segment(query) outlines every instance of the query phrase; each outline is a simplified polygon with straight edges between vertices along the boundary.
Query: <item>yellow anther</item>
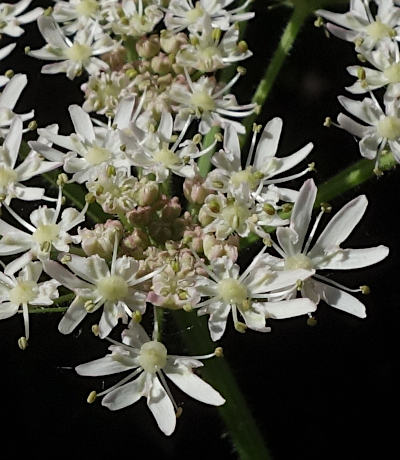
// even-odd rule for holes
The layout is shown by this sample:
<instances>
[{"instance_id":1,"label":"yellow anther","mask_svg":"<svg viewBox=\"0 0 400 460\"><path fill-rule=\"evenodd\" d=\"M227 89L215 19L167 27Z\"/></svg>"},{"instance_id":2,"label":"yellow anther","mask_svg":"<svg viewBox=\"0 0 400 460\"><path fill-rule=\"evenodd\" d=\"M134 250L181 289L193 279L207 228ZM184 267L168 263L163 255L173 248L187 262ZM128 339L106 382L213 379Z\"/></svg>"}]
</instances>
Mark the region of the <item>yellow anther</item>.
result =
<instances>
[{"instance_id":1,"label":"yellow anther","mask_svg":"<svg viewBox=\"0 0 400 460\"><path fill-rule=\"evenodd\" d=\"M140 323L142 320L142 315L137 309L132 315L132 320L137 323Z\"/></svg>"},{"instance_id":2,"label":"yellow anther","mask_svg":"<svg viewBox=\"0 0 400 460\"><path fill-rule=\"evenodd\" d=\"M97 399L97 395L96 391L91 391L87 398L87 403L91 404Z\"/></svg>"},{"instance_id":3,"label":"yellow anther","mask_svg":"<svg viewBox=\"0 0 400 460\"><path fill-rule=\"evenodd\" d=\"M366 285L362 285L361 287L360 285L360 289L362 293L362 294L366 295L370 294L370 287Z\"/></svg>"},{"instance_id":4,"label":"yellow anther","mask_svg":"<svg viewBox=\"0 0 400 460\"><path fill-rule=\"evenodd\" d=\"M317 319L315 317L311 316L307 319L307 324L308 326L313 327L317 325Z\"/></svg>"},{"instance_id":5,"label":"yellow anther","mask_svg":"<svg viewBox=\"0 0 400 460\"><path fill-rule=\"evenodd\" d=\"M245 332L247 328L246 324L243 323L239 321L238 321L234 323L235 330L241 333L243 333Z\"/></svg>"},{"instance_id":6,"label":"yellow anther","mask_svg":"<svg viewBox=\"0 0 400 460\"><path fill-rule=\"evenodd\" d=\"M176 418L178 418L182 415L183 411L182 407L178 407L175 414L176 416Z\"/></svg>"},{"instance_id":7,"label":"yellow anther","mask_svg":"<svg viewBox=\"0 0 400 460\"><path fill-rule=\"evenodd\" d=\"M332 210L332 206L327 202L322 202L320 205L321 211L325 213L330 213Z\"/></svg>"},{"instance_id":8,"label":"yellow anther","mask_svg":"<svg viewBox=\"0 0 400 460\"><path fill-rule=\"evenodd\" d=\"M193 309L191 304L186 304L182 307L185 312L191 312Z\"/></svg>"},{"instance_id":9,"label":"yellow anther","mask_svg":"<svg viewBox=\"0 0 400 460\"><path fill-rule=\"evenodd\" d=\"M323 126L328 127L329 127L333 124L332 123L331 117L326 117L324 121Z\"/></svg>"},{"instance_id":10,"label":"yellow anther","mask_svg":"<svg viewBox=\"0 0 400 460\"><path fill-rule=\"evenodd\" d=\"M91 328L93 334L97 337L99 334L99 325L97 324L93 324Z\"/></svg>"},{"instance_id":11,"label":"yellow anther","mask_svg":"<svg viewBox=\"0 0 400 460\"><path fill-rule=\"evenodd\" d=\"M217 357L222 357L224 356L223 352L223 348L221 347L217 347L214 352L214 355Z\"/></svg>"},{"instance_id":12,"label":"yellow anther","mask_svg":"<svg viewBox=\"0 0 400 460\"><path fill-rule=\"evenodd\" d=\"M95 202L96 200L96 199L93 193L90 192L85 195L85 201L90 204Z\"/></svg>"},{"instance_id":13,"label":"yellow anther","mask_svg":"<svg viewBox=\"0 0 400 460\"><path fill-rule=\"evenodd\" d=\"M23 336L18 339L18 345L21 350L25 350L26 349L28 345L28 341L27 341L26 337Z\"/></svg>"}]
</instances>

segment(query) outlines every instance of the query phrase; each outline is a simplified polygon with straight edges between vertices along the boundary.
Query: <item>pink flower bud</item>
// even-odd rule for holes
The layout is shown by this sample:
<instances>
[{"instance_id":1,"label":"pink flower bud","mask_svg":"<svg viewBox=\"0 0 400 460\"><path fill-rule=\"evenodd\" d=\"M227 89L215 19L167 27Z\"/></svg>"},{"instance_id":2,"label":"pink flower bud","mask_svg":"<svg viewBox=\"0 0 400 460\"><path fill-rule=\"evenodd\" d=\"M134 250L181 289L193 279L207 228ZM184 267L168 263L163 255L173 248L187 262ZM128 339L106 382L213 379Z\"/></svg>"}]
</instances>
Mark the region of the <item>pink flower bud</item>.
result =
<instances>
[{"instance_id":1,"label":"pink flower bud","mask_svg":"<svg viewBox=\"0 0 400 460\"><path fill-rule=\"evenodd\" d=\"M160 42L159 37L156 33L148 37L144 36L140 38L136 44L136 50L139 56L143 58L150 59L157 54L160 50Z\"/></svg>"}]
</instances>

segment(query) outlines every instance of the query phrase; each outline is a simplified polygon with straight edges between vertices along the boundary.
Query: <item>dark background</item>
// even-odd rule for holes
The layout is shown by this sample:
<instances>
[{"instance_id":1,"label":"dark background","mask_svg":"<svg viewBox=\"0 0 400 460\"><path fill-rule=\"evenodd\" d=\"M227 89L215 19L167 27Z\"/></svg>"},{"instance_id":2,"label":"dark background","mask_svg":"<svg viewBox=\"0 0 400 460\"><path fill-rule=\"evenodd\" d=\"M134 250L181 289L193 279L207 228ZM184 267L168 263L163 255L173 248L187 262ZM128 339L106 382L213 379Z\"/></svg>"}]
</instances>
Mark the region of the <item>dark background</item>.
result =
<instances>
[{"instance_id":1,"label":"dark background","mask_svg":"<svg viewBox=\"0 0 400 460\"><path fill-rule=\"evenodd\" d=\"M335 279L353 287L368 283L372 289L371 294L360 299L366 302L368 318L361 320L321 304L317 312L318 326L307 327L305 318L274 322L272 333L264 335L250 331L243 336L231 330L231 323L222 342L226 357L231 365L275 460L390 458L395 456L398 431L398 381L394 376L399 369L398 350L399 305L397 292L399 243L396 223L399 210L399 172L393 171L346 194L332 203L336 212L346 202L363 192L367 195L370 205L361 223L344 246L363 247L385 244L391 248L390 257L375 267L335 274ZM170 385L177 401L183 404L184 412L173 435L167 439L158 430L144 400L115 414L102 407L99 401L89 407L84 400L92 389L102 389L102 380L78 377L72 369L77 364L105 355L107 346L91 335L89 322L85 322L76 334L66 337L57 333L58 315L31 315L31 343L25 353L18 350L16 341L23 333L22 318L18 316L0 322L1 377L0 386L2 428L0 432L1 452L7 458L38 453L46 457L64 455L79 457L89 454L96 458L140 457L158 455L162 458L237 458L216 409L195 402ZM284 118L284 129L280 149L281 155L289 154L311 140L316 144L312 156L317 168L316 182L320 183L359 158L358 147L350 135L334 128L328 129L321 126L326 115L335 117L340 110L337 98L352 81L344 68L356 62L351 45L332 38L328 40L321 29L315 29L311 18L305 26L275 85L260 119L263 124L275 115ZM18 49L2 63L2 73L9 68L28 74L29 83L15 111L24 112L34 107L39 127L56 121L66 134L71 128L67 108L69 104L84 101L78 85L85 79L70 81L64 75L48 76L40 74L41 62L24 56L23 49L27 44L33 49L42 46L43 42L34 24L25 27L26 33L18 41ZM255 7L258 15L249 24L246 38L255 56L245 63L249 71L236 88L240 103L247 103L273 52L290 11L285 8L267 10L267 2L257 1ZM166 340L174 348L186 331L177 331L167 326ZM241 257L245 263L257 250L253 248ZM17 211L22 211L22 204L15 202ZM8 44L5 36L1 45Z\"/></svg>"}]
</instances>

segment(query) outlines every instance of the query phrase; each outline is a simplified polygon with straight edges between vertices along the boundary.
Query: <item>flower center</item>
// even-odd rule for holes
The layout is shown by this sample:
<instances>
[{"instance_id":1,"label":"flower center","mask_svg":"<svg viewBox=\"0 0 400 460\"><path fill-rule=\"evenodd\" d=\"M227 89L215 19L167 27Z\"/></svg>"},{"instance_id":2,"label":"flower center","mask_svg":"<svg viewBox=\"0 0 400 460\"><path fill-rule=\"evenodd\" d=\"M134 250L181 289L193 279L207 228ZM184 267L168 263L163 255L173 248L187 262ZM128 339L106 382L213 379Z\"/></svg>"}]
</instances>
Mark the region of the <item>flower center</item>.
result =
<instances>
[{"instance_id":1,"label":"flower center","mask_svg":"<svg viewBox=\"0 0 400 460\"><path fill-rule=\"evenodd\" d=\"M396 35L395 31L392 28L378 20L378 21L373 22L366 27L365 30L368 35L372 38L376 40L378 40L387 37L392 37Z\"/></svg>"},{"instance_id":2,"label":"flower center","mask_svg":"<svg viewBox=\"0 0 400 460\"><path fill-rule=\"evenodd\" d=\"M1 165L0 166L0 187L6 187L10 184L14 183L16 181L17 177L17 173L13 170L5 166Z\"/></svg>"},{"instance_id":3,"label":"flower center","mask_svg":"<svg viewBox=\"0 0 400 460\"><path fill-rule=\"evenodd\" d=\"M192 94L191 98L191 102L196 108L202 112L211 111L215 108L215 103L212 97L205 91L197 91Z\"/></svg>"},{"instance_id":4,"label":"flower center","mask_svg":"<svg viewBox=\"0 0 400 460\"><path fill-rule=\"evenodd\" d=\"M193 24L194 23L203 16L204 12L204 10L200 7L200 3L198 2L197 2L194 9L191 9L185 13L186 19L188 22L189 23Z\"/></svg>"},{"instance_id":5,"label":"flower center","mask_svg":"<svg viewBox=\"0 0 400 460\"><path fill-rule=\"evenodd\" d=\"M311 259L305 255L300 253L293 256L290 256L285 259L284 269L289 270L304 269L309 270L313 268L313 264Z\"/></svg>"},{"instance_id":6,"label":"flower center","mask_svg":"<svg viewBox=\"0 0 400 460\"><path fill-rule=\"evenodd\" d=\"M176 154L167 148L165 147L160 150L154 153L153 156L154 160L162 164L167 167L172 166L178 163L179 160Z\"/></svg>"},{"instance_id":7,"label":"flower center","mask_svg":"<svg viewBox=\"0 0 400 460\"><path fill-rule=\"evenodd\" d=\"M78 62L82 62L87 61L90 57L92 53L91 47L87 45L78 43L74 43L73 45L65 50L65 54L67 58L73 61Z\"/></svg>"},{"instance_id":8,"label":"flower center","mask_svg":"<svg viewBox=\"0 0 400 460\"><path fill-rule=\"evenodd\" d=\"M400 63L396 63L384 70L384 76L392 83L399 83L400 81Z\"/></svg>"},{"instance_id":9,"label":"flower center","mask_svg":"<svg viewBox=\"0 0 400 460\"><path fill-rule=\"evenodd\" d=\"M149 341L142 345L138 359L141 367L146 371L153 374L157 371L165 367L167 360L167 350L165 346L161 343L157 341Z\"/></svg>"},{"instance_id":10,"label":"flower center","mask_svg":"<svg viewBox=\"0 0 400 460\"><path fill-rule=\"evenodd\" d=\"M59 228L57 224L42 224L44 225L39 225L35 232L34 232L32 236L33 240L40 244L40 245L46 242L52 242L57 239L57 238L59 234Z\"/></svg>"},{"instance_id":11,"label":"flower center","mask_svg":"<svg viewBox=\"0 0 400 460\"><path fill-rule=\"evenodd\" d=\"M233 204L229 205L222 209L222 216L224 220L229 226L234 231L238 229L246 220L250 216L250 212L246 207L238 205L237 202Z\"/></svg>"},{"instance_id":12,"label":"flower center","mask_svg":"<svg viewBox=\"0 0 400 460\"><path fill-rule=\"evenodd\" d=\"M111 154L107 149L100 147L96 146L95 146L88 148L85 158L91 165L97 165L109 160L110 160L111 156Z\"/></svg>"},{"instance_id":13,"label":"flower center","mask_svg":"<svg viewBox=\"0 0 400 460\"><path fill-rule=\"evenodd\" d=\"M115 275L103 278L97 282L96 286L99 293L106 301L116 301L122 299L126 297L128 293L128 284L122 277Z\"/></svg>"},{"instance_id":14,"label":"flower center","mask_svg":"<svg viewBox=\"0 0 400 460\"><path fill-rule=\"evenodd\" d=\"M232 278L227 278L219 281L217 288L218 293L225 302L237 304L243 304L248 297L248 293L247 288L236 279Z\"/></svg>"},{"instance_id":15,"label":"flower center","mask_svg":"<svg viewBox=\"0 0 400 460\"><path fill-rule=\"evenodd\" d=\"M396 117L392 116L386 116L379 121L377 125L377 130L378 134L382 137L390 140L394 140L400 137L400 119Z\"/></svg>"},{"instance_id":16,"label":"flower center","mask_svg":"<svg viewBox=\"0 0 400 460\"><path fill-rule=\"evenodd\" d=\"M77 6L76 9L80 16L81 15L87 17L89 17L95 13L98 9L98 5L97 0L81 0Z\"/></svg>"},{"instance_id":17,"label":"flower center","mask_svg":"<svg viewBox=\"0 0 400 460\"><path fill-rule=\"evenodd\" d=\"M9 298L10 302L16 305L20 305L26 303L28 303L33 300L36 296L37 284L32 281L18 281L15 287L9 291Z\"/></svg>"},{"instance_id":18,"label":"flower center","mask_svg":"<svg viewBox=\"0 0 400 460\"><path fill-rule=\"evenodd\" d=\"M235 186L237 187L244 183L248 184L251 190L252 189L253 190L258 186L259 182L256 177L251 171L251 167L250 167L243 170L232 173L231 178L231 183Z\"/></svg>"}]
</instances>

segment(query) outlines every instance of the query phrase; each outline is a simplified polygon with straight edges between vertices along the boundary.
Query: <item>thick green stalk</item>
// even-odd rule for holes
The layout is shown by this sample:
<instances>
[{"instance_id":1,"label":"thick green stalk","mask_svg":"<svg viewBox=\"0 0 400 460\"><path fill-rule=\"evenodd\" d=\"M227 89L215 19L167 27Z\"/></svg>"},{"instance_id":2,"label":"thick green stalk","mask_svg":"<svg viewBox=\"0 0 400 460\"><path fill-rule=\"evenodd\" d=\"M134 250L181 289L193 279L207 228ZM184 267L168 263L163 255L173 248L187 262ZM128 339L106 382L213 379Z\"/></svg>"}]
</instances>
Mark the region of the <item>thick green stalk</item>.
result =
<instances>
[{"instance_id":1,"label":"thick green stalk","mask_svg":"<svg viewBox=\"0 0 400 460\"><path fill-rule=\"evenodd\" d=\"M306 2L300 1L295 2L292 14L284 30L276 50L269 65L252 98L252 102L257 104L261 107L263 106L280 71L283 64L290 51L297 36L303 24L310 12L310 8L308 7ZM248 135L251 131L252 126L257 116L256 112L244 119L243 123L246 129L246 135L242 137L242 144L243 146Z\"/></svg>"},{"instance_id":2,"label":"thick green stalk","mask_svg":"<svg viewBox=\"0 0 400 460\"><path fill-rule=\"evenodd\" d=\"M242 392L228 363L225 358L214 358L204 361L204 366L201 370L202 377L220 392L226 400L225 404L218 408L221 416L224 421L233 442L235 449L241 460L270 460L271 456L264 443L265 440L250 411ZM209 337L206 318L197 316L194 312L188 313L178 310L174 315L174 319L180 329L189 331L183 335L183 340L190 354L207 354L213 351L217 345Z\"/></svg>"},{"instance_id":3,"label":"thick green stalk","mask_svg":"<svg viewBox=\"0 0 400 460\"><path fill-rule=\"evenodd\" d=\"M318 192L315 204L317 208L322 203L333 199L351 189L374 177L374 161L362 159L345 169L325 182L318 187ZM394 168L396 164L392 154L389 153L382 156L379 163L379 169L382 171L387 171Z\"/></svg>"}]
</instances>

